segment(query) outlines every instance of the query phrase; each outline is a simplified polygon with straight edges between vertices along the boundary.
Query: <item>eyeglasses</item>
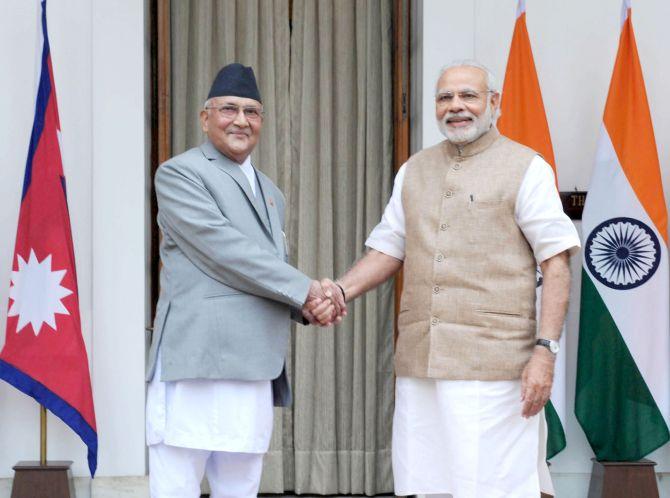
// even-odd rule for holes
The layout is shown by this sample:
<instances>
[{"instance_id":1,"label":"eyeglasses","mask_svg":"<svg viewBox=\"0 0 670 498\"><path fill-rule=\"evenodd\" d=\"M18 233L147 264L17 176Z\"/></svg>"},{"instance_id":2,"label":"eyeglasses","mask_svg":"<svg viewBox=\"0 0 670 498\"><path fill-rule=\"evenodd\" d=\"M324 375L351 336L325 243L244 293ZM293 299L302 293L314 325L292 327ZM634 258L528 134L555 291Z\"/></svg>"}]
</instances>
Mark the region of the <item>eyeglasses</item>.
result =
<instances>
[{"instance_id":1,"label":"eyeglasses","mask_svg":"<svg viewBox=\"0 0 670 498\"><path fill-rule=\"evenodd\" d=\"M261 119L263 115L263 111L262 108L251 106L246 106L242 107L232 104L225 104L227 105L215 106L206 106L205 109L209 110L213 109L219 112L221 116L227 119L235 119L239 114L241 109L246 119L250 121L256 121Z\"/></svg>"},{"instance_id":2,"label":"eyeglasses","mask_svg":"<svg viewBox=\"0 0 670 498\"><path fill-rule=\"evenodd\" d=\"M487 90L483 92L479 92L474 90L465 90L454 93L455 92L441 92L436 95L436 103L439 105L445 105L451 103L457 94L459 99L467 104L475 103L481 100L483 95L486 95L490 93L496 93L492 90Z\"/></svg>"}]
</instances>

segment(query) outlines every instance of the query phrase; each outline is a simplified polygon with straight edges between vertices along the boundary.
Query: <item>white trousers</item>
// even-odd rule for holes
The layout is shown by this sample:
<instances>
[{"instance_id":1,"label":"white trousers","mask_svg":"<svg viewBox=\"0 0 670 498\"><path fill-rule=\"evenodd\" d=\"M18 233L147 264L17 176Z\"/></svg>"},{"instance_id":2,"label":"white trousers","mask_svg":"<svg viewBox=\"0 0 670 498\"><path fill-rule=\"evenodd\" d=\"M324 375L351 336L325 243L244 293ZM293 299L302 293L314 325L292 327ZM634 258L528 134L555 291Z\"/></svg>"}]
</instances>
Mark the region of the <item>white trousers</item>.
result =
<instances>
[{"instance_id":1,"label":"white trousers","mask_svg":"<svg viewBox=\"0 0 670 498\"><path fill-rule=\"evenodd\" d=\"M200 485L204 474L207 476L211 491L210 498L249 498L257 496L260 483L264 453L240 453L200 450L167 445L163 443L149 445L150 486L151 498L199 498L201 494Z\"/></svg>"}]
</instances>

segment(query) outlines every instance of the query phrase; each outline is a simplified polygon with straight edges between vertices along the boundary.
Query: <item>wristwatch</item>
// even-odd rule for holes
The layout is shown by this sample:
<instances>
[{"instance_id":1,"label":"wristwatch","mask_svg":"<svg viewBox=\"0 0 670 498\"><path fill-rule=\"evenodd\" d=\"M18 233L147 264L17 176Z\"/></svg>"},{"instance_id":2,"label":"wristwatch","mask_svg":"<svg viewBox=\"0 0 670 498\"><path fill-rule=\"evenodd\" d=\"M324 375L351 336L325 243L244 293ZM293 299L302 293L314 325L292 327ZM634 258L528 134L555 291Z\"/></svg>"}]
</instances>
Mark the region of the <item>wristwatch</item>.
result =
<instances>
[{"instance_id":1,"label":"wristwatch","mask_svg":"<svg viewBox=\"0 0 670 498\"><path fill-rule=\"evenodd\" d=\"M559 342L553 340L545 339L540 339L542 338L536 340L536 345L542 346L548 348L551 353L556 354L560 351L560 347Z\"/></svg>"}]
</instances>

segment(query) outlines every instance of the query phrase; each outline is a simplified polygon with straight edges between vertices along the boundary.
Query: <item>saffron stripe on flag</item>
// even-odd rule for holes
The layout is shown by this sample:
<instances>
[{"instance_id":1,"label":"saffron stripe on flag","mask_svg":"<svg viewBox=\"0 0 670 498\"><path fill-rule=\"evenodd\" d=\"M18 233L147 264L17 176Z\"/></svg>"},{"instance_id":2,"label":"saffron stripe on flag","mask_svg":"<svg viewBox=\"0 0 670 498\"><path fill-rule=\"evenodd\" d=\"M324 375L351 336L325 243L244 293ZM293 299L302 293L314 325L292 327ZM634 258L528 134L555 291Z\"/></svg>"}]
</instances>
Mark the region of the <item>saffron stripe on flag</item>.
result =
<instances>
[{"instance_id":1,"label":"saffron stripe on flag","mask_svg":"<svg viewBox=\"0 0 670 498\"><path fill-rule=\"evenodd\" d=\"M667 213L653 128L643 77L631 20L630 9L627 9L628 14L623 25L603 120L622 168L630 184L667 245L668 241Z\"/></svg>"}]
</instances>

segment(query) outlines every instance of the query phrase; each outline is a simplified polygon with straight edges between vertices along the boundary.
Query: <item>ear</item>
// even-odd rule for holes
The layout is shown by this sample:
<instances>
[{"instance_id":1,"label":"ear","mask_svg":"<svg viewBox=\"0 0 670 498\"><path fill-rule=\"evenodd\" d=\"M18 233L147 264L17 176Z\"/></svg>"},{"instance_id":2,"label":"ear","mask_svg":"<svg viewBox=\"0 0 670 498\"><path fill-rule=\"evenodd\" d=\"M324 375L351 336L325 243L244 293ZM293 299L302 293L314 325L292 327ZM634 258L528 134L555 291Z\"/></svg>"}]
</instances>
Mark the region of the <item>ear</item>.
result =
<instances>
[{"instance_id":1,"label":"ear","mask_svg":"<svg viewBox=\"0 0 670 498\"><path fill-rule=\"evenodd\" d=\"M495 92L491 94L491 103L493 110L498 110L500 105L500 99L501 97L499 92Z\"/></svg>"},{"instance_id":2,"label":"ear","mask_svg":"<svg viewBox=\"0 0 670 498\"><path fill-rule=\"evenodd\" d=\"M208 131L208 119L209 115L208 111L203 109L200 112L199 118L201 126L203 132L207 133Z\"/></svg>"}]
</instances>

